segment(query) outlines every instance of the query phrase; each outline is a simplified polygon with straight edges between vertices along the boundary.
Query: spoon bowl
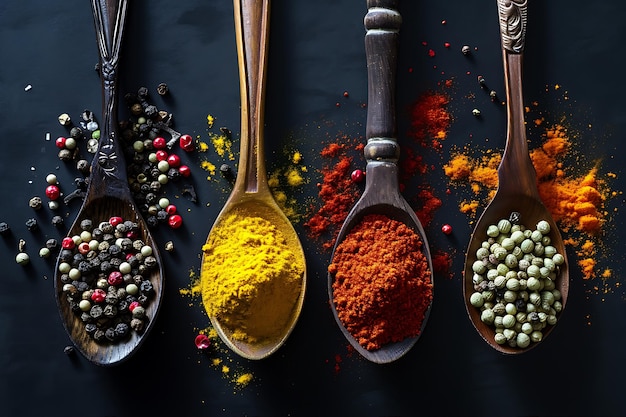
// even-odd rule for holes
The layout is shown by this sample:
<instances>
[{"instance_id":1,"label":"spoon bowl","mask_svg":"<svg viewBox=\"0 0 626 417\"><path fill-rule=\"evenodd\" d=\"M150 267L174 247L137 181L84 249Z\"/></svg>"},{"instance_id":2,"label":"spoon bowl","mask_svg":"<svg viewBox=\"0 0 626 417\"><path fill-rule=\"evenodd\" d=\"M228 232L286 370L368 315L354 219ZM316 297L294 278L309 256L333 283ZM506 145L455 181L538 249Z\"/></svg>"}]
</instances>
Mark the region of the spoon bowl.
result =
<instances>
[{"instance_id":1,"label":"spoon bowl","mask_svg":"<svg viewBox=\"0 0 626 417\"><path fill-rule=\"evenodd\" d=\"M508 219L512 212L520 213L520 223L529 228L533 227L542 219L549 223L551 244L566 260L560 267L555 285L561 294L561 302L564 310L569 290L569 274L564 244L557 225L550 212L542 202L537 185L536 173L529 155L525 129L522 90L522 62L527 20L526 0L498 0L498 7L506 88L508 128L505 149L498 171L498 188L494 197L485 210L476 224L467 249L464 271L464 298L467 312L472 323L482 338L494 349L505 354L520 354L535 347L540 343L532 343L526 348L512 347L507 344L499 344L494 340L495 330L490 326L482 322L480 310L470 304L469 299L474 290L472 265L476 258L476 252L487 238L487 228L502 219ZM552 331L554 326L548 326L543 332L543 341Z\"/></svg>"},{"instance_id":2,"label":"spoon bowl","mask_svg":"<svg viewBox=\"0 0 626 417\"><path fill-rule=\"evenodd\" d=\"M117 119L117 72L119 56L127 13L127 0L92 0L92 7L100 55L103 101L103 118L101 126L101 138L97 152L92 162L87 193L79 212L68 233L69 238L82 233L81 222L87 219L91 220L94 226L113 217L119 217L135 223L139 226L139 239L152 248L152 254L157 262L157 267L150 270L145 278L150 280L154 294L145 307L148 322L141 332L131 331L129 336L121 341L110 343L98 343L85 331L85 323L74 313L63 292L64 283L58 268L62 261L60 256L55 266L55 290L57 303L63 324L77 350L93 363L98 365L109 366L121 363L130 357L142 344L154 323L161 304L163 271L161 259L154 241L143 219L137 210L128 185L122 147L118 144Z\"/></svg>"},{"instance_id":3,"label":"spoon bowl","mask_svg":"<svg viewBox=\"0 0 626 417\"><path fill-rule=\"evenodd\" d=\"M397 1L368 0L368 12L364 20L367 31L365 41L368 75L368 106L366 132L367 144L364 149L364 154L367 161L365 190L346 218L338 234L333 251L333 258L338 247L349 233L369 214L382 214L411 228L420 238L423 244L422 249L427 260L432 285L432 262L427 240L422 226L414 211L399 191L398 168L399 147L396 140L395 97L398 31L401 24L401 17L397 10ZM408 352L417 341L425 326L430 312L432 300L425 313L418 336L408 337L400 341L388 343L375 350L365 349L348 330L339 317L334 301L333 289L334 275L328 272L328 289L332 311L342 333L354 348L365 358L375 363L388 363L398 359Z\"/></svg>"},{"instance_id":4,"label":"spoon bowl","mask_svg":"<svg viewBox=\"0 0 626 417\"><path fill-rule=\"evenodd\" d=\"M240 158L235 182L233 190L210 231L207 240L207 246L211 247L215 244L216 232L230 215L237 214L238 218L259 217L271 223L285 239L289 248L293 249L300 264L305 265L304 251L292 224L276 202L269 188L265 166L263 132L264 100L269 28L270 0L235 0L234 5L242 106ZM220 317L209 316L211 323L224 343L232 350L244 358L256 360L266 358L283 345L297 323L304 300L306 284L306 267L300 279L300 289L297 299L292 300L293 306L285 325L277 335L271 335L255 341L243 340L234 336L235 329L228 327ZM207 256L203 255L201 270L201 282L206 286L208 271L215 266L207 260Z\"/></svg>"}]
</instances>

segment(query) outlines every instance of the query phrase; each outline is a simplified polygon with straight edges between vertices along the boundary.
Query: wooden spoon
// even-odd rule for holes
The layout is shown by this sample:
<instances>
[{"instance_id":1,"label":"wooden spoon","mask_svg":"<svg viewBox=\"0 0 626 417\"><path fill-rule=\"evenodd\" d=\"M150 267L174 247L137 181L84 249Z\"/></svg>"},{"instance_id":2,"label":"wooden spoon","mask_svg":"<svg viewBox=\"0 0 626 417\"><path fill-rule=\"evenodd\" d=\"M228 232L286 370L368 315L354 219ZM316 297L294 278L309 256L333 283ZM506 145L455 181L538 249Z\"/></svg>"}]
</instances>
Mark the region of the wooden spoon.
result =
<instances>
[{"instance_id":1,"label":"wooden spoon","mask_svg":"<svg viewBox=\"0 0 626 417\"><path fill-rule=\"evenodd\" d=\"M99 147L91 165L90 179L86 197L67 236L79 235L81 231L80 224L83 219L92 219L94 226L115 216L135 222L140 226L141 238L145 244L152 247L154 256L158 263L158 268L153 269L149 277L155 293L146 307L148 322L141 334L131 330L129 338L121 342L109 344L99 344L88 335L80 318L75 315L64 296L63 285L59 271L60 257L57 261L55 272L55 289L58 306L64 326L76 347L87 359L96 364L106 366L117 364L131 356L143 342L154 323L161 304L163 275L161 259L154 241L143 219L136 208L127 180L123 151L118 142L118 121L117 117L118 95L117 80L119 56L127 13L127 0L92 0L92 8L100 56L103 106L103 114Z\"/></svg>"},{"instance_id":2,"label":"wooden spoon","mask_svg":"<svg viewBox=\"0 0 626 417\"><path fill-rule=\"evenodd\" d=\"M526 349L497 344L494 340L494 329L480 320L480 311L469 303L470 295L474 292L472 263L476 260L475 254L483 241L487 239L486 230L489 225L496 224L502 219L508 219L512 212L519 212L521 216L520 223L532 228L541 220L546 220L550 225L551 244L566 258L564 243L550 212L544 205L539 194L535 170L529 155L524 119L524 108L522 92L522 64L527 18L527 0L498 0L498 7L505 78L508 128L505 149L498 171L498 189L493 199L484 211L474 229L467 251L464 272L464 297L467 311L472 322L478 332L489 345L500 352L508 354L517 354L527 351L539 343L533 343ZM556 286L561 293L563 307L565 307L569 286L567 259L561 267ZM552 331L553 325L543 331L543 340Z\"/></svg>"},{"instance_id":3,"label":"wooden spoon","mask_svg":"<svg viewBox=\"0 0 626 417\"><path fill-rule=\"evenodd\" d=\"M368 74L368 104L366 132L367 144L364 150L366 161L366 183L364 192L350 212L340 230L333 251L333 257L337 247L350 231L368 214L383 214L410 227L419 235L423 242L423 249L428 262L432 282L432 263L428 243L422 226L414 211L399 191L398 172L399 147L397 141L395 105L398 32L401 25L401 17L397 10L397 0L367 0L368 12L364 20L366 30L365 43ZM333 300L333 275L328 273L328 288L333 314L343 334L354 348L365 358L376 363L392 362L407 353L417 341L419 336L407 338L399 342L390 343L376 350L370 351L361 346L345 327L338 316ZM432 306L429 306L421 326L422 331L425 326Z\"/></svg>"},{"instance_id":4,"label":"wooden spoon","mask_svg":"<svg viewBox=\"0 0 626 417\"><path fill-rule=\"evenodd\" d=\"M273 224L285 237L290 248L297 248L296 254L304 266L305 262L303 249L293 226L274 199L268 184L265 163L263 132L266 71L268 52L270 13L270 0L234 0L234 6L240 81L241 103L241 139L239 165L233 190L215 222L207 239L207 245L211 245L213 233L229 215L236 212L239 217L261 217ZM223 326L218 317L210 317L211 323L224 343L237 354L248 359L263 359L277 350L285 341L295 326L303 305L306 285L306 271L302 274L301 290L286 327L279 336L272 336L254 343L233 338L233 329ZM208 270L213 267L203 255L200 280L205 281Z\"/></svg>"}]
</instances>

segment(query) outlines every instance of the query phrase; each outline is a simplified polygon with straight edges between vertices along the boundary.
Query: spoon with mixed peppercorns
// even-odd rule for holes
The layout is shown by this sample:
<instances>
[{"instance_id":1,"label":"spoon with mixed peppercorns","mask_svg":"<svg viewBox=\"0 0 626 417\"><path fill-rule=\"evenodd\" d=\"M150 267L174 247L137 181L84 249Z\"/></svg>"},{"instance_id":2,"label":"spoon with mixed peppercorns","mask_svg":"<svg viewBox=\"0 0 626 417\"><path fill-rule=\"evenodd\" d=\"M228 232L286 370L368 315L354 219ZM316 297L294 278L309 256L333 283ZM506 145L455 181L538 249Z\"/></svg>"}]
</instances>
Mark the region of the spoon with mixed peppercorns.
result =
<instances>
[{"instance_id":1,"label":"spoon with mixed peppercorns","mask_svg":"<svg viewBox=\"0 0 626 417\"><path fill-rule=\"evenodd\" d=\"M491 347L505 354L516 354L525 352L534 347L552 331L554 323L548 324L545 319L535 323L534 316L549 317L554 309L549 301L545 306L543 301L559 298L559 311L565 306L569 287L569 276L563 241L558 228L550 212L542 202L537 185L536 173L529 154L525 128L522 89L522 63L527 21L527 0L498 0L498 8L505 78L508 126L505 149L498 171L498 190L476 224L467 249L464 271L464 299L469 318L480 335ZM533 297L533 290L531 268L522 267L522 259L541 266L540 278L547 281L539 285L539 297ZM544 265L544 259L548 257L545 247L546 243L563 257L553 270ZM523 242L523 237L518 232L519 240L527 245L514 246L517 238L511 239L510 228L516 229L525 226L528 242ZM536 227L547 232L543 238L541 233L529 233ZM477 256L486 250L491 253L479 260ZM497 315L507 318L504 323L498 323ZM491 274L483 272L489 269L500 272ZM545 262L552 266L555 262Z\"/></svg>"},{"instance_id":2,"label":"spoon with mixed peppercorns","mask_svg":"<svg viewBox=\"0 0 626 417\"><path fill-rule=\"evenodd\" d=\"M103 107L100 142L91 166L89 185L82 205L62 245L55 269L55 292L63 324L76 348L91 362L104 366L115 365L127 359L139 348L155 321L162 296L162 266L159 254L148 228L136 207L127 180L123 151L118 142L119 137L117 116L118 100L117 84L119 60L128 7L128 0L91 0L100 59Z\"/></svg>"}]
</instances>

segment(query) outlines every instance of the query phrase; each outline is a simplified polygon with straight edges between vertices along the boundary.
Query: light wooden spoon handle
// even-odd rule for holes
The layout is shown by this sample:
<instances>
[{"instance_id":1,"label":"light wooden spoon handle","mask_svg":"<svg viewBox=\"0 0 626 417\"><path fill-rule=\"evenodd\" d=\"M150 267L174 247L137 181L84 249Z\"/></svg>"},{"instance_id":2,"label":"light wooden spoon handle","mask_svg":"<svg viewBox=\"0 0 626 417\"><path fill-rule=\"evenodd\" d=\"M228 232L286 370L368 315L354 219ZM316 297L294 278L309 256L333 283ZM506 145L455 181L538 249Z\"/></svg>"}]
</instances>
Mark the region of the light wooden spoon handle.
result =
<instances>
[{"instance_id":1,"label":"light wooden spoon handle","mask_svg":"<svg viewBox=\"0 0 626 417\"><path fill-rule=\"evenodd\" d=\"M270 6L270 0L234 0L236 36L239 66L241 104L241 144L238 174L234 189L242 189L246 192L268 191L265 168L263 131L266 72L269 40Z\"/></svg>"}]
</instances>

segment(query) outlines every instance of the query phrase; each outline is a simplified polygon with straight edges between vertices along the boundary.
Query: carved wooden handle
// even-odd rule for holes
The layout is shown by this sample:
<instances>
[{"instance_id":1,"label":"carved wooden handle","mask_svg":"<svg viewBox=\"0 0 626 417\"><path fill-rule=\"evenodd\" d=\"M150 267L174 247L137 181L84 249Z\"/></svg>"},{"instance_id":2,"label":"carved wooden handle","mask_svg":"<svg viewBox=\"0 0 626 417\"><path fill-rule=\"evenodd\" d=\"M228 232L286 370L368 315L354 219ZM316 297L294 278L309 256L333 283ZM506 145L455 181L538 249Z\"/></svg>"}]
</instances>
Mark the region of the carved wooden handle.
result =
<instances>
[{"instance_id":1,"label":"carved wooden handle","mask_svg":"<svg viewBox=\"0 0 626 417\"><path fill-rule=\"evenodd\" d=\"M118 92L117 83L120 52L127 13L128 0L92 0L92 9L100 58L100 71L102 87L102 104L103 118L101 122L101 134L99 148L92 164L92 182L101 180L105 183L101 185L106 193L108 188L112 186L117 187L111 192L116 192L118 188L115 180L126 181L126 170L122 150L117 141L118 129ZM106 176L107 181L103 181Z\"/></svg>"},{"instance_id":2,"label":"carved wooden handle","mask_svg":"<svg viewBox=\"0 0 626 417\"><path fill-rule=\"evenodd\" d=\"M525 43L527 19L527 0L497 0L499 17L502 46L506 51L513 53L522 53L524 48Z\"/></svg>"},{"instance_id":3,"label":"carved wooden handle","mask_svg":"<svg viewBox=\"0 0 626 417\"><path fill-rule=\"evenodd\" d=\"M368 105L366 131L367 144L364 150L366 160L397 162L399 157L399 147L396 139L397 133L395 105L398 34L402 21L401 16L397 10L397 0L367 0L368 12L364 19L364 25L367 31L365 37L365 46L368 74Z\"/></svg>"}]
</instances>

